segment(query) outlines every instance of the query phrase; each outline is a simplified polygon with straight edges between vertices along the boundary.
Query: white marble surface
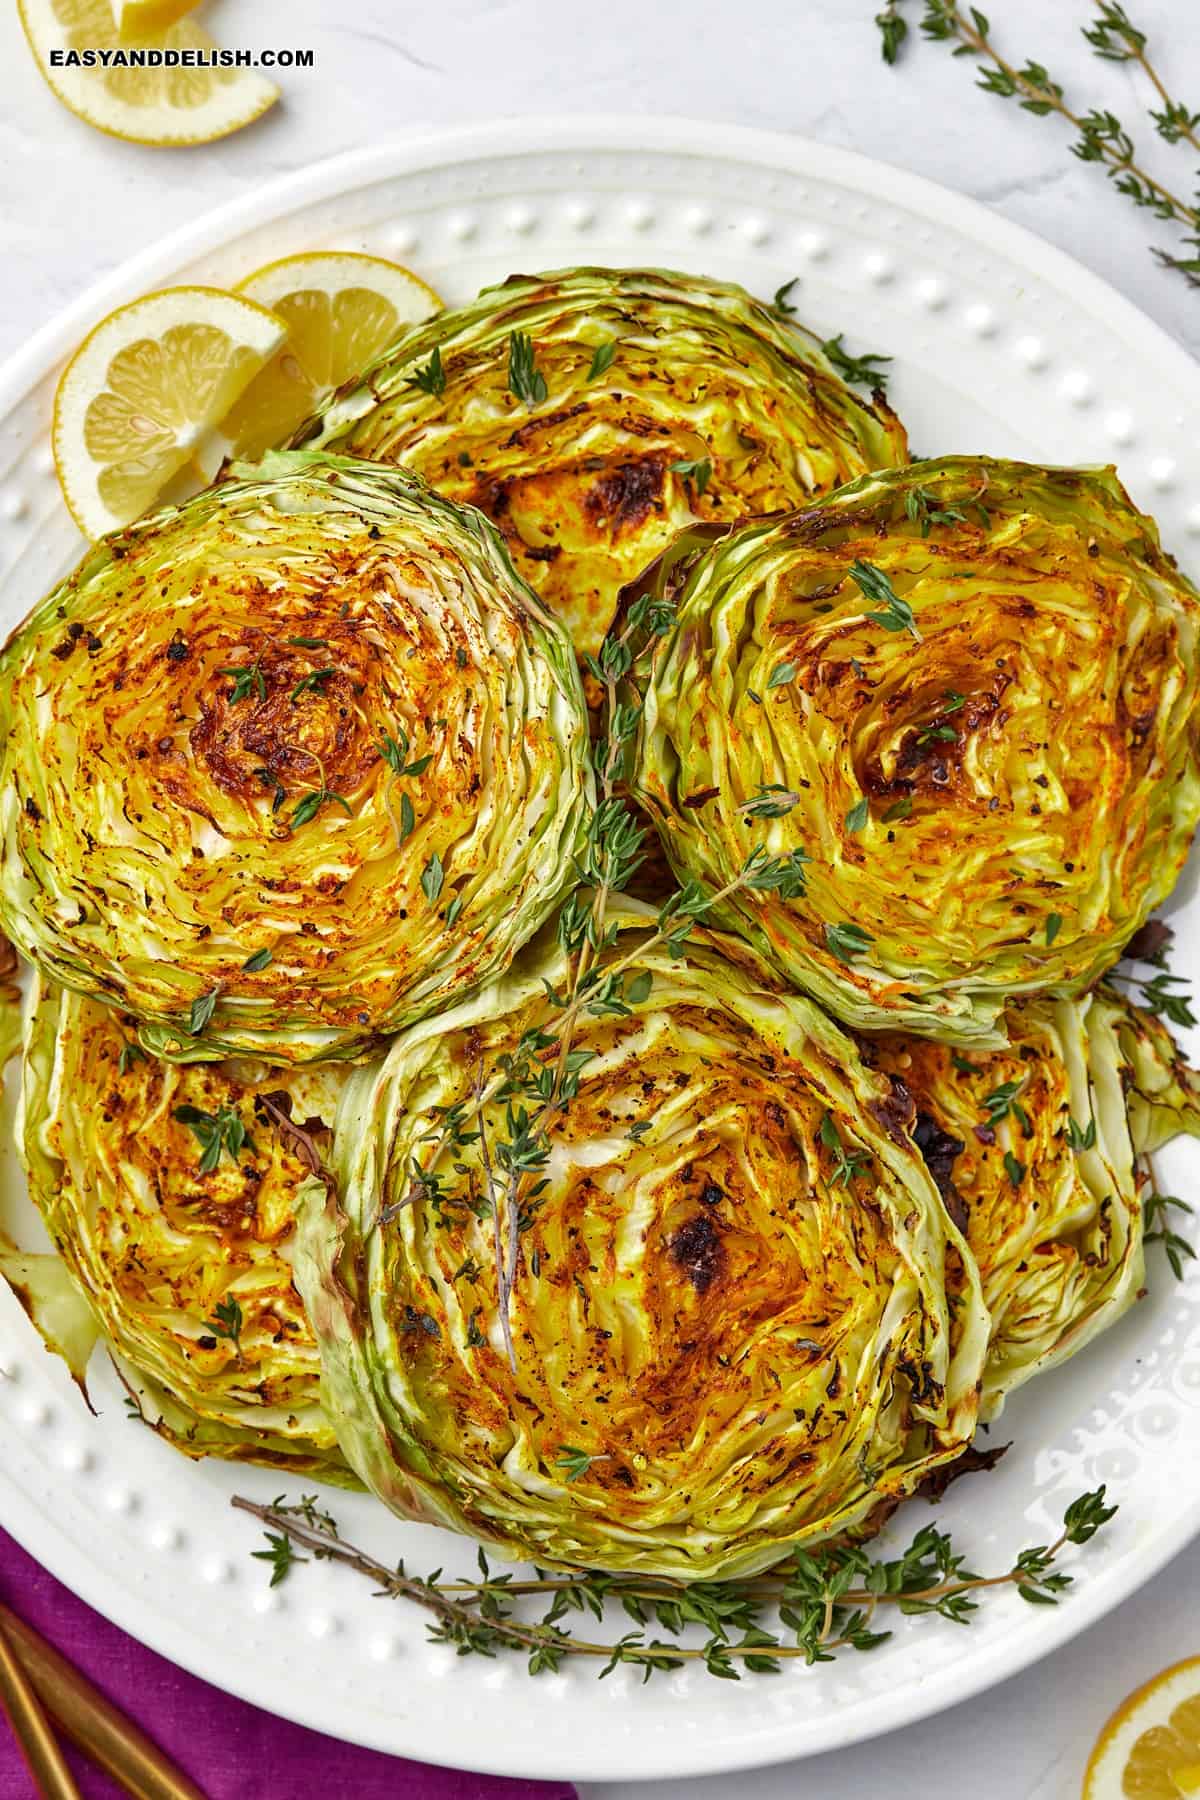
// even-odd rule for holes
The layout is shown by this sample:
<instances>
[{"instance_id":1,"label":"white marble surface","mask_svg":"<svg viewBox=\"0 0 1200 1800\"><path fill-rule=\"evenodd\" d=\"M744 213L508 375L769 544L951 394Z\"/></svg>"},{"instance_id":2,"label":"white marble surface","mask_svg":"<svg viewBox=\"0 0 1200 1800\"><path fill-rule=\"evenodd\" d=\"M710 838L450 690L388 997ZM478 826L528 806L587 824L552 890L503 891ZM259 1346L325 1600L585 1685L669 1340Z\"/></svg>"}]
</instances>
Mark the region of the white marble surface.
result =
<instances>
[{"instance_id":1,"label":"white marble surface","mask_svg":"<svg viewBox=\"0 0 1200 1800\"><path fill-rule=\"evenodd\" d=\"M1171 233L1113 193L1098 171L1069 157L1064 129L973 91L969 66L919 41L898 71L882 65L870 16L881 0L760 0L734 9L711 0L610 0L600 9L574 0L440 0L436 7L398 8L392 0L212 1L205 18L222 42L314 48L316 69L282 75L286 100L256 127L223 143L190 151L154 151L107 140L65 114L38 78L10 5L0 15L6 105L0 121L0 241L7 277L0 292L0 357L7 354L83 287L180 221L320 157L400 135L411 126L550 112L674 113L794 131L886 159L962 189L1049 238L1112 281L1194 351L1200 353L1200 293L1154 265L1147 246ZM1113 1616L1048 1661L970 1704L883 1740L786 1768L677 1784L584 1785L585 1800L776 1800L836 1795L847 1800L913 1800L969 1787L973 1800L1075 1800L1089 1743L1113 1704L1160 1666L1200 1650L1200 1550L1192 1550ZM1099 104L1140 123L1139 93L1129 73L1094 61L1078 34L1088 0L992 0L997 42L1044 61L1081 108ZM1131 10L1162 47L1161 64L1182 97L1200 107L1200 43L1193 0L1131 0ZM1189 162L1139 130L1153 164L1188 189Z\"/></svg>"}]
</instances>

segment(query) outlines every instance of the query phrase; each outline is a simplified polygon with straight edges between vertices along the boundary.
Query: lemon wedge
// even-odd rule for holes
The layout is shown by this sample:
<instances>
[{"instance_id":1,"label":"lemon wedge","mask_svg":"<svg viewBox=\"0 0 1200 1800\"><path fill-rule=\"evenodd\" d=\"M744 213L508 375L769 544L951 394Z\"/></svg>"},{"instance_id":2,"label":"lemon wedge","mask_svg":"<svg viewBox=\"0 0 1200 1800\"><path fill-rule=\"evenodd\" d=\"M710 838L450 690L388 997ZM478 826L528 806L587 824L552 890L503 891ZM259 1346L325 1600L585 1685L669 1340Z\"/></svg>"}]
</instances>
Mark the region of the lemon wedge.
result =
<instances>
[{"instance_id":1,"label":"lemon wedge","mask_svg":"<svg viewBox=\"0 0 1200 1800\"><path fill-rule=\"evenodd\" d=\"M236 292L275 312L288 325L288 342L249 386L222 427L237 455L254 455L285 440L342 383L361 374L365 366L406 327L423 321L443 306L437 293L405 268L378 258L354 253L330 252L298 255L265 266L239 284Z\"/></svg>"},{"instance_id":2,"label":"lemon wedge","mask_svg":"<svg viewBox=\"0 0 1200 1800\"><path fill-rule=\"evenodd\" d=\"M40 71L57 97L77 116L110 135L153 145L194 145L220 138L259 118L279 96L277 87L246 68L174 67L151 68L53 67L50 52L128 47L114 17L113 0L18 0L18 12ZM186 17L138 38L144 48L213 50L213 41Z\"/></svg>"},{"instance_id":3,"label":"lemon wedge","mask_svg":"<svg viewBox=\"0 0 1200 1800\"><path fill-rule=\"evenodd\" d=\"M165 31L196 8L200 0L111 0L113 20L122 42L135 42Z\"/></svg>"},{"instance_id":4,"label":"lemon wedge","mask_svg":"<svg viewBox=\"0 0 1200 1800\"><path fill-rule=\"evenodd\" d=\"M1129 1697L1106 1724L1094 1749L1085 1778L1083 1800L1181 1800L1200 1795L1200 1656L1169 1667Z\"/></svg>"},{"instance_id":5,"label":"lemon wedge","mask_svg":"<svg viewBox=\"0 0 1200 1800\"><path fill-rule=\"evenodd\" d=\"M288 328L272 312L248 299L206 287L180 287L151 294L108 315L81 344L60 379L54 405L53 446L60 484L71 514L87 536L95 538L124 525L145 511L186 464L197 461L201 444L284 341Z\"/></svg>"}]
</instances>

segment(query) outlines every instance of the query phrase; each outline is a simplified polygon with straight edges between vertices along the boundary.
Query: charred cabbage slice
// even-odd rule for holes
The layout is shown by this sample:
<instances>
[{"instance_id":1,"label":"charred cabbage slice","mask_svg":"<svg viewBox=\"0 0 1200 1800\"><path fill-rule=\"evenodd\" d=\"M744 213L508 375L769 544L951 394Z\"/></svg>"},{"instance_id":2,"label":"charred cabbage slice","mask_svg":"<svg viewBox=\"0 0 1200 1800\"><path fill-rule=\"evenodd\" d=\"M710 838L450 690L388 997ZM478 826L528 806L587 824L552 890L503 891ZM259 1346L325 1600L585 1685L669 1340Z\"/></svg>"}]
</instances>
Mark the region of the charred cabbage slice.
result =
<instances>
[{"instance_id":1,"label":"charred cabbage slice","mask_svg":"<svg viewBox=\"0 0 1200 1800\"><path fill-rule=\"evenodd\" d=\"M637 751L634 791L654 819L677 871L716 890L763 835L777 854L803 848L812 858L805 891L788 900L745 890L721 911L721 923L746 935L792 981L856 1027L906 1029L967 1044L998 1045L1005 998L1026 992L1079 993L1093 983L1178 877L1200 812L1197 748L1200 600L1112 474L954 457L867 477L787 519L750 525L678 561L666 577L679 602L674 630L656 652Z\"/></svg>"},{"instance_id":2,"label":"charred cabbage slice","mask_svg":"<svg viewBox=\"0 0 1200 1800\"><path fill-rule=\"evenodd\" d=\"M312 441L414 469L449 497L480 507L501 529L518 569L568 625L579 653L595 653L613 618L618 592L692 520L726 520L793 507L868 470L907 461L904 429L879 397L870 404L841 382L810 333L793 327L737 286L660 271L583 268L512 280L408 333L306 429Z\"/></svg>"},{"instance_id":3,"label":"charred cabbage slice","mask_svg":"<svg viewBox=\"0 0 1200 1800\"><path fill-rule=\"evenodd\" d=\"M567 636L514 573L500 541L480 516L448 504L405 473L339 459L280 454L98 545L16 632L0 658L0 918L20 949L58 981L138 1015L148 1049L182 1059L253 1053L279 1063L359 1055L384 1035L502 969L570 883L588 801L586 708Z\"/></svg>"},{"instance_id":4,"label":"charred cabbage slice","mask_svg":"<svg viewBox=\"0 0 1200 1800\"><path fill-rule=\"evenodd\" d=\"M290 1259L295 1193L307 1174L305 1159L263 1112L263 1094L298 1123L320 1119L331 1123L344 1067L285 1072L248 1064L169 1064L139 1054L131 1024L97 1002L46 985L40 991L28 1025L18 1139L32 1194L60 1258L6 1256L0 1266L52 1347L60 1351L81 1383L93 1342L101 1334L120 1358L147 1420L189 1455L214 1454L347 1480L334 1431L320 1405L318 1350L293 1282Z\"/></svg>"},{"instance_id":5,"label":"charred cabbage slice","mask_svg":"<svg viewBox=\"0 0 1200 1800\"><path fill-rule=\"evenodd\" d=\"M807 1000L771 992L738 944L698 933L681 962L646 942L645 921L632 913L608 957L625 964L623 1015L581 1018L571 1049L580 1092L551 1123L544 1186L528 1191L511 1317L518 1366L511 1368L502 1339L485 1162L500 1167L512 1129L502 1098L485 1105L481 1138L475 1098L490 1069L546 1020L546 987L564 982L562 954L545 942L470 1001L399 1036L383 1063L354 1071L339 1106L331 1182L310 1181L301 1198L296 1275L321 1346L325 1401L354 1470L396 1513L445 1525L532 1560L705 1578L759 1570L797 1545L855 1527L960 1451L973 1434L988 1329L973 1266L909 1135L913 1111L862 1065L850 1041ZM464 1144L438 1144L448 1107L459 1108ZM945 1291L949 1263L958 1291L953 1336ZM421 1198L407 1201L414 1163L427 1170Z\"/></svg>"},{"instance_id":6,"label":"charred cabbage slice","mask_svg":"<svg viewBox=\"0 0 1200 1800\"><path fill-rule=\"evenodd\" d=\"M1011 1389L1077 1352L1130 1308L1143 1286L1142 1176L1135 1170L1135 1156L1185 1129L1200 1135L1197 1076L1183 1064L1163 1027L1109 986L1077 1000L1029 999L1012 1003L1007 1016L1009 1048L965 1057L920 1037L886 1033L865 1046L869 1061L904 1085L917 1107L917 1139L979 1266L993 1330L983 1390L984 1415L995 1416Z\"/></svg>"},{"instance_id":7,"label":"charred cabbage slice","mask_svg":"<svg viewBox=\"0 0 1200 1800\"><path fill-rule=\"evenodd\" d=\"M1113 1016L1125 1072L1130 1130L1135 1150L1148 1155L1180 1133L1200 1138L1200 1075L1187 1064L1160 1018L1104 989L1109 1005L1116 1007Z\"/></svg>"},{"instance_id":8,"label":"charred cabbage slice","mask_svg":"<svg viewBox=\"0 0 1200 1800\"><path fill-rule=\"evenodd\" d=\"M962 1057L944 1045L910 1035L886 1034L870 1044L867 1057L906 1086L916 1105L924 1154L979 1266L993 1327L982 1396L984 1417L995 1416L1011 1389L1076 1352L1133 1304L1143 1275L1140 1215L1117 1046L1110 1020L1087 998L1080 1002L1037 999L1013 1003L1008 1015L1009 1048Z\"/></svg>"}]
</instances>

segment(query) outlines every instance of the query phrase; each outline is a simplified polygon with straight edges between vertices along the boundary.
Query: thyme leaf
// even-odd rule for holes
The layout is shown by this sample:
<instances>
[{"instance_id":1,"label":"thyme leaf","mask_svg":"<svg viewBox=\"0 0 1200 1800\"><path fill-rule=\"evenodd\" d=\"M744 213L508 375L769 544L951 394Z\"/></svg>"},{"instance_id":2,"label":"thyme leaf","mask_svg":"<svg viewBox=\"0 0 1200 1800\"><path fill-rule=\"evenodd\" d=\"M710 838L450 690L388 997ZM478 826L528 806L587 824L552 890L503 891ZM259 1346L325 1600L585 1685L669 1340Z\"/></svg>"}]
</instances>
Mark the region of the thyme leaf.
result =
<instances>
[{"instance_id":1,"label":"thyme leaf","mask_svg":"<svg viewBox=\"0 0 1200 1800\"><path fill-rule=\"evenodd\" d=\"M703 496L710 481L713 467L711 458L692 459L681 459L669 465L671 472L679 474L687 484L694 485L697 496Z\"/></svg>"},{"instance_id":2,"label":"thyme leaf","mask_svg":"<svg viewBox=\"0 0 1200 1800\"><path fill-rule=\"evenodd\" d=\"M1081 1127L1073 1117L1069 1117L1067 1128L1067 1139L1069 1147L1077 1153L1093 1148L1096 1144L1097 1134L1095 1117L1089 1118L1086 1127Z\"/></svg>"},{"instance_id":3,"label":"thyme leaf","mask_svg":"<svg viewBox=\"0 0 1200 1800\"><path fill-rule=\"evenodd\" d=\"M405 386L438 398L445 392L446 378L440 353L440 347L435 346L428 362L415 368L411 376L406 379Z\"/></svg>"},{"instance_id":4,"label":"thyme leaf","mask_svg":"<svg viewBox=\"0 0 1200 1800\"><path fill-rule=\"evenodd\" d=\"M442 892L444 881L444 869L438 852L434 851L423 868L420 880L421 889L426 899L431 906L435 905Z\"/></svg>"},{"instance_id":5,"label":"thyme leaf","mask_svg":"<svg viewBox=\"0 0 1200 1800\"><path fill-rule=\"evenodd\" d=\"M328 665L319 669L311 671L299 680L292 689L290 697L293 706L302 695L308 692L323 692L325 682L337 671L333 665Z\"/></svg>"},{"instance_id":6,"label":"thyme leaf","mask_svg":"<svg viewBox=\"0 0 1200 1800\"><path fill-rule=\"evenodd\" d=\"M800 277L792 277L775 291L772 303L772 310L784 318L795 316L797 309L791 302L789 296L798 284Z\"/></svg>"},{"instance_id":7,"label":"thyme leaf","mask_svg":"<svg viewBox=\"0 0 1200 1800\"><path fill-rule=\"evenodd\" d=\"M540 405L547 397L547 385L541 372L537 369L533 344L528 334L515 329L509 336L508 389L514 396L528 406Z\"/></svg>"},{"instance_id":8,"label":"thyme leaf","mask_svg":"<svg viewBox=\"0 0 1200 1800\"><path fill-rule=\"evenodd\" d=\"M852 922L838 923L825 923L824 934L829 951L841 961L848 963L863 955L874 940L863 928Z\"/></svg>"},{"instance_id":9,"label":"thyme leaf","mask_svg":"<svg viewBox=\"0 0 1200 1800\"><path fill-rule=\"evenodd\" d=\"M249 1554L255 1559L270 1562L272 1570L269 1585L272 1589L281 1584L295 1565L309 1562L309 1558L299 1555L294 1548L291 1540L286 1534L267 1531L264 1535L269 1546L267 1550L254 1551Z\"/></svg>"},{"instance_id":10,"label":"thyme leaf","mask_svg":"<svg viewBox=\"0 0 1200 1800\"><path fill-rule=\"evenodd\" d=\"M615 338L602 341L596 346L586 379L590 383L597 380L608 371L614 359L617 347Z\"/></svg>"},{"instance_id":11,"label":"thyme leaf","mask_svg":"<svg viewBox=\"0 0 1200 1800\"><path fill-rule=\"evenodd\" d=\"M221 989L219 985L192 1000L189 1012L188 1033L194 1037L202 1035L211 1021Z\"/></svg>"},{"instance_id":12,"label":"thyme leaf","mask_svg":"<svg viewBox=\"0 0 1200 1800\"><path fill-rule=\"evenodd\" d=\"M895 359L887 355L868 353L856 356L845 350L842 333L821 343L821 348L831 365L847 382L864 385L881 392L886 391L888 376L882 366Z\"/></svg>"},{"instance_id":13,"label":"thyme leaf","mask_svg":"<svg viewBox=\"0 0 1200 1800\"><path fill-rule=\"evenodd\" d=\"M1185 1259L1195 1259L1197 1253L1192 1244L1173 1229L1170 1223L1169 1209L1173 1208L1190 1215L1195 1210L1190 1204L1176 1197L1155 1191L1150 1194L1145 1202L1143 1218L1145 1243L1161 1243L1175 1278L1181 1281L1184 1276L1183 1264Z\"/></svg>"},{"instance_id":14,"label":"thyme leaf","mask_svg":"<svg viewBox=\"0 0 1200 1800\"><path fill-rule=\"evenodd\" d=\"M342 808L347 814L351 814L351 808L343 796L325 787L321 787L306 794L298 801L291 815L291 825L297 828L307 824L319 814L325 805L332 803Z\"/></svg>"}]
</instances>

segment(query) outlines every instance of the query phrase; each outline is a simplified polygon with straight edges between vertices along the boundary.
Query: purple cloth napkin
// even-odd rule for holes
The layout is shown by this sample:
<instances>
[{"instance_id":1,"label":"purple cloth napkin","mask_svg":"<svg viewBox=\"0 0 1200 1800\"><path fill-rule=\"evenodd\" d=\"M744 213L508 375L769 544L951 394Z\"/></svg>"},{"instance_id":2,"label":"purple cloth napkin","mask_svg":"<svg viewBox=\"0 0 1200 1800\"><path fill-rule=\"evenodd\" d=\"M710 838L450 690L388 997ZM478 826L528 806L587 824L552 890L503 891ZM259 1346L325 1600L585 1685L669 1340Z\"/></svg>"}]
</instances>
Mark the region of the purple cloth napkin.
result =
<instances>
[{"instance_id":1,"label":"purple cloth napkin","mask_svg":"<svg viewBox=\"0 0 1200 1800\"><path fill-rule=\"evenodd\" d=\"M574 1800L573 1786L475 1775L392 1758L338 1741L280 1719L196 1679L133 1640L78 1599L0 1531L0 1596L152 1737L212 1800L300 1800L304 1796L354 1796L354 1800ZM25 1800L35 1792L17 1746L0 1714L0 1798ZM68 1753L85 1800L124 1800L122 1789L72 1750Z\"/></svg>"}]
</instances>

